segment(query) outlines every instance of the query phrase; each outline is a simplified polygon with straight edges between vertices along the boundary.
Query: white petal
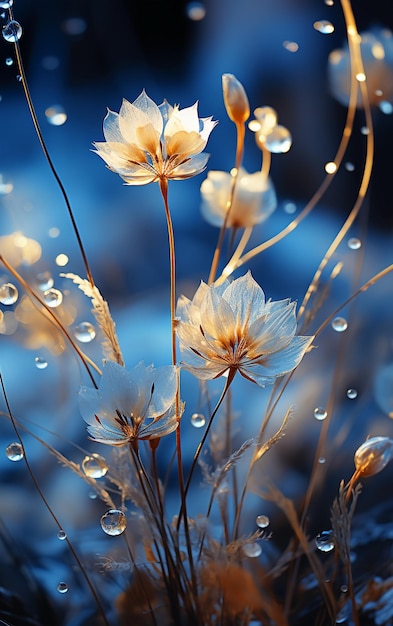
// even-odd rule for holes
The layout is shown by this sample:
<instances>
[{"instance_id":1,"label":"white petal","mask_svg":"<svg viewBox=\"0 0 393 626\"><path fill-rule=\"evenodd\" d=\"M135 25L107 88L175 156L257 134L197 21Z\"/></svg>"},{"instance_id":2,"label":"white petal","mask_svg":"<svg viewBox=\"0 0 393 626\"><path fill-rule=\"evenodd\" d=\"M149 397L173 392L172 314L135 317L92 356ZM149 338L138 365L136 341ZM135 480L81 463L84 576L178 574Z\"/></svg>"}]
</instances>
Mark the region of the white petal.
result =
<instances>
[{"instance_id":1,"label":"white petal","mask_svg":"<svg viewBox=\"0 0 393 626\"><path fill-rule=\"evenodd\" d=\"M179 179L188 178L200 174L205 168L210 155L206 153L202 153L197 155L192 156L184 163L173 169L170 174L169 178L174 179Z\"/></svg>"},{"instance_id":2,"label":"white petal","mask_svg":"<svg viewBox=\"0 0 393 626\"><path fill-rule=\"evenodd\" d=\"M227 286L223 294L223 298L227 301L235 315L237 324L243 329L264 313L265 297L263 290L256 282L253 278L249 270L244 276L235 280Z\"/></svg>"}]
</instances>

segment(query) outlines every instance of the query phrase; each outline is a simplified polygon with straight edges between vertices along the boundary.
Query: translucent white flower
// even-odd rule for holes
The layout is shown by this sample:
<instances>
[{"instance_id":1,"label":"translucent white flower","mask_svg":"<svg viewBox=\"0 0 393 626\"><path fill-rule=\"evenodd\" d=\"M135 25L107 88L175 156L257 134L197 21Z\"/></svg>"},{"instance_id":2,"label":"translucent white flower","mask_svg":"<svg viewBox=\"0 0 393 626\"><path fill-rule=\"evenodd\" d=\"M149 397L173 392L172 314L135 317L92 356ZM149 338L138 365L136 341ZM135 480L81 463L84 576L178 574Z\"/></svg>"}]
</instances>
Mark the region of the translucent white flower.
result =
<instances>
[{"instance_id":1,"label":"translucent white flower","mask_svg":"<svg viewBox=\"0 0 393 626\"><path fill-rule=\"evenodd\" d=\"M231 282L227 281L218 286L201 283L192 300L182 295L178 302L177 315L179 319L177 331L185 361L183 367L200 379L213 379L230 372L234 373L238 371L241 375L263 387L273 383L276 378L290 372L298 365L312 341L314 337L296 336L296 327L295 304L288 299L280 301L266 301L263 291L249 273Z\"/></svg>"},{"instance_id":2,"label":"translucent white flower","mask_svg":"<svg viewBox=\"0 0 393 626\"><path fill-rule=\"evenodd\" d=\"M227 225L231 227L239 227L244 228L253 226L265 220L275 209L277 205L277 200L275 191L272 181L260 172L250 174L240 167L237 180L232 204ZM231 174L223 171L209 171L208 176L201 185L201 193L202 199L201 210L204 217L208 222L215 226L221 227L225 217L226 209L230 196L233 178Z\"/></svg>"},{"instance_id":3,"label":"translucent white flower","mask_svg":"<svg viewBox=\"0 0 393 626\"><path fill-rule=\"evenodd\" d=\"M103 124L105 142L94 142L95 151L106 163L111 170L119 174L128 185L142 185L162 179L186 179L204 171L209 155L203 152L210 134L216 123L212 118L198 118L197 103L188 108L180 109L177 105L173 107L165 101L159 106L143 91L133 103L123 100L119 113L108 111Z\"/></svg>"},{"instance_id":4,"label":"translucent white flower","mask_svg":"<svg viewBox=\"0 0 393 626\"><path fill-rule=\"evenodd\" d=\"M146 366L142 361L130 371L116 363L107 361L104 366L99 388L81 387L79 400L81 413L88 425L87 429L92 439L98 442L118 446L135 443L139 440L160 438L174 431L178 424L175 408L175 399L177 388L177 367L169 366L155 368L151 365Z\"/></svg>"}]
</instances>

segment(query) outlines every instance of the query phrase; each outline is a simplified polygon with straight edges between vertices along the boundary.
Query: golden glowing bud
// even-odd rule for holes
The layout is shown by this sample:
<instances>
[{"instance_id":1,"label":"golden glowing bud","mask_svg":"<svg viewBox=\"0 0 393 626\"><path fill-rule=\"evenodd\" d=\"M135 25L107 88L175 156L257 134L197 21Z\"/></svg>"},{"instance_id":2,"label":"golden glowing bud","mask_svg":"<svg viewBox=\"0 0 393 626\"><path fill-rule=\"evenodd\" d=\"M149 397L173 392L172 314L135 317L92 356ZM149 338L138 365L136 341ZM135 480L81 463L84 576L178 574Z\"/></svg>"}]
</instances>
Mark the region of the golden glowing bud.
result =
<instances>
[{"instance_id":1,"label":"golden glowing bud","mask_svg":"<svg viewBox=\"0 0 393 626\"><path fill-rule=\"evenodd\" d=\"M387 437L380 437L376 436L367 440L356 450L354 457L354 461L358 476L368 477L381 472L393 457L393 441Z\"/></svg>"},{"instance_id":2,"label":"golden glowing bud","mask_svg":"<svg viewBox=\"0 0 393 626\"><path fill-rule=\"evenodd\" d=\"M244 87L236 78L233 74L223 74L222 79L223 93L224 101L227 113L230 119L236 124L243 123L249 118L250 110L248 99Z\"/></svg>"}]
</instances>

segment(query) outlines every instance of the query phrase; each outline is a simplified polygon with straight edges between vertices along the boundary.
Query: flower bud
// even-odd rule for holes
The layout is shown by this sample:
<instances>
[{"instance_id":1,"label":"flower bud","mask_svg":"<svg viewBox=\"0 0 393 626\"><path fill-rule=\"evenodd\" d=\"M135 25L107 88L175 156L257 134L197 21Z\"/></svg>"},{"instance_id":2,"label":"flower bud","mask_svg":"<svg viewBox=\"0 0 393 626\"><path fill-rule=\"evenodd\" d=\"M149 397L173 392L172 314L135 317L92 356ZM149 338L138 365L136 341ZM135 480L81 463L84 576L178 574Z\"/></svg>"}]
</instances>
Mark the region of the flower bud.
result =
<instances>
[{"instance_id":1,"label":"flower bud","mask_svg":"<svg viewBox=\"0 0 393 626\"><path fill-rule=\"evenodd\" d=\"M250 109L248 99L244 87L236 78L233 74L223 74L222 79L223 94L226 110L229 117L235 124L242 124L247 120L250 114Z\"/></svg>"},{"instance_id":2,"label":"flower bud","mask_svg":"<svg viewBox=\"0 0 393 626\"><path fill-rule=\"evenodd\" d=\"M377 436L366 440L356 451L354 457L355 466L359 477L364 476L366 477L374 475L382 471L393 457L393 440L387 437L381 437Z\"/></svg>"}]
</instances>

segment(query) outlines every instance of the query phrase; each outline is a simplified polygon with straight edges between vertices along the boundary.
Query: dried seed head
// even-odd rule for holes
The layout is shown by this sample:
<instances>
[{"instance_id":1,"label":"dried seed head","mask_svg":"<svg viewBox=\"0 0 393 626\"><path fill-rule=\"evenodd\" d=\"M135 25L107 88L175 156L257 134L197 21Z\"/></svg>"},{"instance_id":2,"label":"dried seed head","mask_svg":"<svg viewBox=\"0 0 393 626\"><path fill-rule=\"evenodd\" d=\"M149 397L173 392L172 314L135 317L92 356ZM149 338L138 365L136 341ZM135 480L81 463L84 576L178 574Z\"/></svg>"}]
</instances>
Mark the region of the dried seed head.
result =
<instances>
[{"instance_id":1,"label":"dried seed head","mask_svg":"<svg viewBox=\"0 0 393 626\"><path fill-rule=\"evenodd\" d=\"M382 471L393 457L393 440L387 437L380 437L376 436L367 440L356 450L354 457L354 461L357 473L359 477L363 476L365 477L374 475Z\"/></svg>"},{"instance_id":2,"label":"dried seed head","mask_svg":"<svg viewBox=\"0 0 393 626\"><path fill-rule=\"evenodd\" d=\"M242 124L249 118L250 110L248 99L244 87L236 78L233 74L223 74L222 79L223 94L226 110L229 117L235 124Z\"/></svg>"}]
</instances>

